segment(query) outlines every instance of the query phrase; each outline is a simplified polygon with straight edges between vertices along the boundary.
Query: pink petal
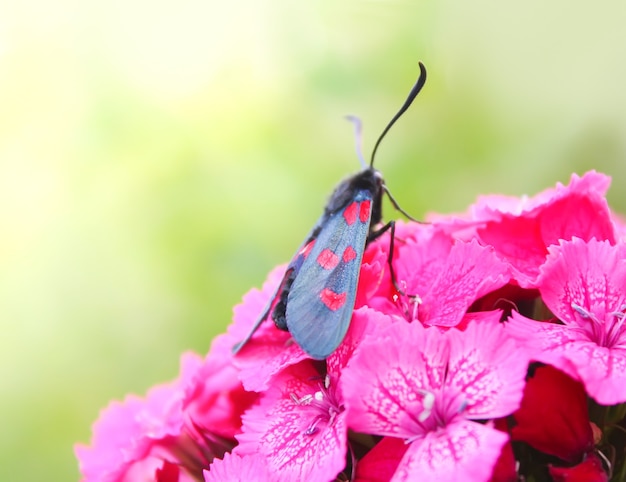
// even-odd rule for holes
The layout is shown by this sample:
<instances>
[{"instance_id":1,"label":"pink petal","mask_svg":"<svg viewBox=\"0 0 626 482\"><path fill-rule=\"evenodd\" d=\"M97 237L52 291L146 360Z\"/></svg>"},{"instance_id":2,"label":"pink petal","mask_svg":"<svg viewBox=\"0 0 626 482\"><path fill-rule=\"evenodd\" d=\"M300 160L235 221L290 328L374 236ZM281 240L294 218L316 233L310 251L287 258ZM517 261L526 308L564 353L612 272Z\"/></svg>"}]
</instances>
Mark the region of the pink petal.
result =
<instances>
[{"instance_id":1,"label":"pink petal","mask_svg":"<svg viewBox=\"0 0 626 482\"><path fill-rule=\"evenodd\" d=\"M591 193L578 193L552 203L541 212L539 223L542 238L547 245L557 244L562 239L570 239L575 236L588 240L595 238L615 242L615 230L611 218L610 210L603 194Z\"/></svg>"},{"instance_id":2,"label":"pink petal","mask_svg":"<svg viewBox=\"0 0 626 482\"><path fill-rule=\"evenodd\" d=\"M450 236L432 228L423 230L414 239L409 238L398 246L398 256L394 259L399 283L406 283L405 292L422 295L429 291L432 286L432 281L440 276L450 252L454 245L454 239Z\"/></svg>"},{"instance_id":3,"label":"pink petal","mask_svg":"<svg viewBox=\"0 0 626 482\"><path fill-rule=\"evenodd\" d=\"M499 255L509 262L513 271L513 277L522 287L531 288L535 286L534 281L538 273L539 267L543 264L547 251L545 243L537 229L535 219L520 217L507 217L499 221L489 223L483 228L478 230L478 236L485 244L493 246Z\"/></svg>"},{"instance_id":4,"label":"pink petal","mask_svg":"<svg viewBox=\"0 0 626 482\"><path fill-rule=\"evenodd\" d=\"M355 350L367 336L376 336L394 321L405 322L398 318L385 315L374 309L364 306L354 311L350 325L345 338L336 351L326 360L328 373L334 374L339 378L343 370L350 360Z\"/></svg>"},{"instance_id":5,"label":"pink petal","mask_svg":"<svg viewBox=\"0 0 626 482\"><path fill-rule=\"evenodd\" d=\"M505 328L508 334L527 350L529 359L549 364L577 379L577 371L566 355L574 344L587 342L586 337L580 331L568 329L565 325L561 325L547 321L543 322L529 319L514 311L505 323Z\"/></svg>"},{"instance_id":6,"label":"pink petal","mask_svg":"<svg viewBox=\"0 0 626 482\"><path fill-rule=\"evenodd\" d=\"M479 298L505 285L510 279L509 266L497 257L493 248L481 246L474 240L467 242L454 240L448 235L432 228L421 230L419 239L407 239L400 243L394 262L398 285L408 296L399 296L399 302L393 303L393 299L398 297L397 292L378 293L390 300L384 305L375 299L370 301L369 305L386 312L397 312L411 321L417 317L423 324L449 327L457 325L470 306Z\"/></svg>"},{"instance_id":7,"label":"pink petal","mask_svg":"<svg viewBox=\"0 0 626 482\"><path fill-rule=\"evenodd\" d=\"M609 349L590 343L580 343L567 348L568 359L576 366L578 377L584 384L587 393L601 405L611 405L626 402L626 349Z\"/></svg>"},{"instance_id":8,"label":"pink petal","mask_svg":"<svg viewBox=\"0 0 626 482\"><path fill-rule=\"evenodd\" d=\"M269 470L266 457L262 454L254 454L241 456L236 454L226 453L223 459L215 459L211 464L208 470L204 470L204 482L248 482L252 481L259 482L277 482L288 481L279 473L273 473Z\"/></svg>"},{"instance_id":9,"label":"pink petal","mask_svg":"<svg viewBox=\"0 0 626 482\"><path fill-rule=\"evenodd\" d=\"M429 432L423 439L414 441L410 446L391 481L400 482L418 480L444 482L455 482L459 481L474 482L483 482L489 480L502 450L508 439L506 434L487 425L482 425L470 421L461 420L436 432Z\"/></svg>"},{"instance_id":10,"label":"pink petal","mask_svg":"<svg viewBox=\"0 0 626 482\"><path fill-rule=\"evenodd\" d=\"M558 183L555 188L548 189L532 197L516 197L497 195L481 196L474 205L470 206L466 214L450 216L428 216L429 220L437 224L437 228L452 233L459 239L469 240L478 237L486 244L494 246L497 252L512 263L514 279L523 287L534 288L536 276L546 254L546 246L558 243L558 239L570 239L573 235L588 239L594 238L615 241L620 224L615 222L604 197L611 181L609 177L591 170L582 176L572 174L569 186Z\"/></svg>"},{"instance_id":11,"label":"pink petal","mask_svg":"<svg viewBox=\"0 0 626 482\"><path fill-rule=\"evenodd\" d=\"M264 391L272 384L275 377L284 369L309 357L292 339L288 332L283 332L277 329L270 320L272 330L277 334L267 338L262 333L258 339L254 339L236 355L234 363L239 369L239 378L246 390L260 392Z\"/></svg>"},{"instance_id":12,"label":"pink petal","mask_svg":"<svg viewBox=\"0 0 626 482\"><path fill-rule=\"evenodd\" d=\"M576 323L580 325L580 314L571 306L575 304L594 314L600 321L611 322L610 313L623 311L626 300L626 245L612 246L609 242L592 240L587 242L575 237L572 241L562 241L558 246L550 247L550 254L542 268L539 280L541 294L544 301L554 314L565 323ZM581 324L587 325L589 321Z\"/></svg>"},{"instance_id":13,"label":"pink petal","mask_svg":"<svg viewBox=\"0 0 626 482\"><path fill-rule=\"evenodd\" d=\"M441 260L445 259L453 244L453 238L432 226L415 223L407 223L397 222L394 243L395 247L393 261L397 285L404 291L411 293L424 293L430 285L429 280L433 278L438 271ZM390 301L398 292L393 285L389 272L387 260L390 242L390 235L386 234L377 241L375 245L384 247L384 275L379 285L379 289L368 299L363 300L364 304L373 307L372 298L383 298Z\"/></svg>"},{"instance_id":14,"label":"pink petal","mask_svg":"<svg viewBox=\"0 0 626 482\"><path fill-rule=\"evenodd\" d=\"M113 401L101 412L99 417L93 426L93 434L91 446L79 444L75 446L75 453L79 461L80 471L85 482L106 481L113 481L120 480L124 473L132 463L146 455L150 448L150 442L142 436L141 428L135 419L135 414L141 410L144 402L137 396L128 396L124 402Z\"/></svg>"},{"instance_id":15,"label":"pink petal","mask_svg":"<svg viewBox=\"0 0 626 482\"><path fill-rule=\"evenodd\" d=\"M450 359L448 367L447 385L456 389L465 396L466 406L465 417L472 419L490 419L503 417L512 413L518 408L523 395L528 362L527 354L507 333L502 324L493 325L489 323L471 323L465 331L452 330L448 332L450 343Z\"/></svg>"},{"instance_id":16,"label":"pink petal","mask_svg":"<svg viewBox=\"0 0 626 482\"><path fill-rule=\"evenodd\" d=\"M482 241L495 247L496 251L508 260L514 268L514 277L522 287L535 287L539 269L547 253L547 247L553 244L557 244L560 239L569 239L575 235L587 240L594 238L615 241L615 232L607 202L604 196L610 180L608 177L591 171L580 178L573 174L569 187L558 184L556 189L548 190L531 199L523 199L518 209L511 209L509 205L498 215L498 208L491 209L487 205L477 211L477 216L489 221L484 228L478 229L478 235Z\"/></svg>"},{"instance_id":17,"label":"pink petal","mask_svg":"<svg viewBox=\"0 0 626 482\"><path fill-rule=\"evenodd\" d=\"M446 260L439 265L440 271L428 291L422 298L423 306L420 306L420 320L430 325L445 326L454 326L458 324L469 307L480 297L505 285L509 281L508 265L498 259L491 247L480 246L475 240L468 243L457 242L452 248Z\"/></svg>"},{"instance_id":18,"label":"pink petal","mask_svg":"<svg viewBox=\"0 0 626 482\"><path fill-rule=\"evenodd\" d=\"M482 220L499 220L498 214L508 214L516 216L520 216L534 212L561 199L574 195L575 196L589 197L593 196L601 198L605 196L609 188L611 180L609 176L592 170L580 176L572 174L569 185L564 185L559 182L555 188L549 188L530 198L526 196L516 197L497 195L480 196L477 202L469 208L473 219Z\"/></svg>"}]
</instances>

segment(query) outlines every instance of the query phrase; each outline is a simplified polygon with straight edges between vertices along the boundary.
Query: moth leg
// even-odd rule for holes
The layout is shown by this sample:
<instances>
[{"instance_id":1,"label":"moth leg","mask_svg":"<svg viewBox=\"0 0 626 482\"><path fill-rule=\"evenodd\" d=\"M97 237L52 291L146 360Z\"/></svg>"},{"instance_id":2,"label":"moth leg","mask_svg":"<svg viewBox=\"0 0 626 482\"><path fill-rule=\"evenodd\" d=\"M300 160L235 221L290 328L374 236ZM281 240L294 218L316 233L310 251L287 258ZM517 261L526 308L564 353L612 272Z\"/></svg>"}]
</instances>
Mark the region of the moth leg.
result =
<instances>
[{"instance_id":1,"label":"moth leg","mask_svg":"<svg viewBox=\"0 0 626 482\"><path fill-rule=\"evenodd\" d=\"M399 287L393 266L393 256L395 245L395 221L392 220L380 228L370 233L367 240L368 243L374 241L387 231L390 231L390 235L389 252L387 260L388 266L389 266L392 283L399 295L411 298L416 298L416 295L411 295L406 293Z\"/></svg>"},{"instance_id":2,"label":"moth leg","mask_svg":"<svg viewBox=\"0 0 626 482\"><path fill-rule=\"evenodd\" d=\"M278 292L273 296L271 297L266 306L264 310L263 314L255 323L252 328L243 340L235 344L232 348L232 354L235 355L248 343L256 331L264 321L268 318L271 308L275 299L278 294Z\"/></svg>"},{"instance_id":3,"label":"moth leg","mask_svg":"<svg viewBox=\"0 0 626 482\"><path fill-rule=\"evenodd\" d=\"M377 229L370 232L367 238L367 244L374 241L389 230L391 230L392 238L395 233L395 221L391 220L386 224ZM393 239L392 241L389 246L393 246Z\"/></svg>"}]
</instances>

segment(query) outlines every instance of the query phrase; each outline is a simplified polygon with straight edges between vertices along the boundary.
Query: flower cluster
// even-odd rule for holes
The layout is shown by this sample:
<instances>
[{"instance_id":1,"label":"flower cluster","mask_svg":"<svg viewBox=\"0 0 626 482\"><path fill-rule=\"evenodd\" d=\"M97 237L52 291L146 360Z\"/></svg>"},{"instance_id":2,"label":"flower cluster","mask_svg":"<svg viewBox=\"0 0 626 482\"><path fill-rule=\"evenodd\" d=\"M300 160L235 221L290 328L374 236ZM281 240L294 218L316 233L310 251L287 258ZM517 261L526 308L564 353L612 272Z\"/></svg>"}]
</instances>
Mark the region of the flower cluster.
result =
<instances>
[{"instance_id":1,"label":"flower cluster","mask_svg":"<svg viewBox=\"0 0 626 482\"><path fill-rule=\"evenodd\" d=\"M611 179L593 171L529 198L484 196L461 215L430 217L428 224L398 223L393 245L387 233L368 245L364 254L354 312L347 335L337 350L324 361L311 360L285 332L266 321L236 357L230 350L254 325L281 281L285 266L274 269L261 290L251 290L234 310L234 320L226 333L216 337L206 358L184 354L180 378L174 382L153 388L145 398L131 397L108 406L95 424L92 445L75 447L84 482L153 481L368 481L590 481L624 480L626 472L626 225L609 209L605 196ZM395 280L391 275L388 262L391 244Z\"/></svg>"}]
</instances>

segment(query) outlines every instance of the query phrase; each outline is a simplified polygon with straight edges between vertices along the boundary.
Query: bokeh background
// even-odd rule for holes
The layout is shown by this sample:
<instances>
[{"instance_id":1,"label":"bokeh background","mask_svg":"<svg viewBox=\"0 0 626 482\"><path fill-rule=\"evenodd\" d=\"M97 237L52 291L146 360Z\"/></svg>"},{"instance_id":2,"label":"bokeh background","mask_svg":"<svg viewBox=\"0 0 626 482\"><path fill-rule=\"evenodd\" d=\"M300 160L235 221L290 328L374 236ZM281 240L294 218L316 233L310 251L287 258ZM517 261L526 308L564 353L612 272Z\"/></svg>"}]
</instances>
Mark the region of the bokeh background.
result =
<instances>
[{"instance_id":1,"label":"bokeh background","mask_svg":"<svg viewBox=\"0 0 626 482\"><path fill-rule=\"evenodd\" d=\"M103 406L129 392L143 394L150 385L176 377L180 353L189 350L205 353L213 336L226 328L233 306L249 288L260 285L270 268L288 259L321 212L325 199L339 179L358 169L351 128L342 115L357 114L364 120L365 155L414 82L418 60L425 62L430 76L425 89L379 150L377 165L402 207L420 218L430 211L461 211L481 193L531 194L593 168L614 176L610 202L617 211L626 212L626 3L619 1L582 2L531 0L523 2L476 1L340 0L297 2L274 0L28 0L0 3L0 481L75 480L79 477L71 446L90 439L90 427ZM388 219L399 215L387 208Z\"/></svg>"}]
</instances>

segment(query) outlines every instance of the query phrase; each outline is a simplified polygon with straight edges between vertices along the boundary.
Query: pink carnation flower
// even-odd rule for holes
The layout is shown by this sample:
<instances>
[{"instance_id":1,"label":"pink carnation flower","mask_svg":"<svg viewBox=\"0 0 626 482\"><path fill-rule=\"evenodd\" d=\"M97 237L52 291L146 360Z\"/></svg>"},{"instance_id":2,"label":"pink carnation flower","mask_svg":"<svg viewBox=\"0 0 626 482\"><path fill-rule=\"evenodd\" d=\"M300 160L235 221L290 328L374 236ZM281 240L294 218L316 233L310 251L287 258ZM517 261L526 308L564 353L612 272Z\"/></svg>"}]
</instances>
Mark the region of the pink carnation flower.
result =
<instances>
[{"instance_id":1,"label":"pink carnation flower","mask_svg":"<svg viewBox=\"0 0 626 482\"><path fill-rule=\"evenodd\" d=\"M418 320L427 325L446 327L457 326L462 320L468 309L477 299L506 285L510 278L509 265L499 259L492 248L479 245L476 241L456 241L449 236L431 229L424 229L430 236L422 236L416 240L406 239L400 244L394 257L395 273L400 287L406 295L386 296L387 302L373 298L369 303L386 313L399 313L410 321ZM392 286L390 281L387 286Z\"/></svg>"},{"instance_id":2,"label":"pink carnation flower","mask_svg":"<svg viewBox=\"0 0 626 482\"><path fill-rule=\"evenodd\" d=\"M362 342L342 376L342 389L348 411L348 424L353 430L379 435L402 438L410 445L391 480L399 481L420 479L446 481L484 481L489 479L508 436L490 426L472 421L503 417L517 410L522 396L527 361L514 342L506 336L501 326L484 323L471 323L465 331L451 330L443 332L436 328L424 329L420 323L395 323L374 336L368 337Z\"/></svg>"},{"instance_id":3,"label":"pink carnation flower","mask_svg":"<svg viewBox=\"0 0 626 482\"><path fill-rule=\"evenodd\" d=\"M609 405L626 402L626 327L624 323L626 306L626 245L620 243L615 247L606 241L592 240L588 242L575 238L571 241L562 241L558 246L550 247L550 254L541 272L539 287L544 302L562 323L536 322L514 312L507 324L508 331L527 346L535 360L551 364L583 383L588 394L600 404Z\"/></svg>"},{"instance_id":4,"label":"pink carnation flower","mask_svg":"<svg viewBox=\"0 0 626 482\"><path fill-rule=\"evenodd\" d=\"M288 480L332 480L346 465L347 432L341 387L341 378L344 370L363 338L376 333L393 322L405 322L399 318L385 316L367 307L363 307L356 310L345 338L338 348L326 361L325 371L323 363L308 359L282 369L273 377L269 388L263 391L259 403L243 415L243 433L236 436L240 444L233 450L242 457L262 453L271 474L280 474Z\"/></svg>"},{"instance_id":5,"label":"pink carnation flower","mask_svg":"<svg viewBox=\"0 0 626 482\"><path fill-rule=\"evenodd\" d=\"M190 352L182 356L180 378L173 382L152 388L145 398L130 395L122 402L112 402L101 414L93 429L93 438L90 446L77 445L75 449L84 482L110 482L140 480L169 481L189 481L202 477L202 469L207 466L214 457L221 456L234 445L234 435L239 431L241 423L240 415L256 398L254 394L244 392L237 378L235 369L230 362L229 353L218 338L213 344L214 348L206 360Z\"/></svg>"},{"instance_id":6,"label":"pink carnation flower","mask_svg":"<svg viewBox=\"0 0 626 482\"><path fill-rule=\"evenodd\" d=\"M329 372L326 376L318 370L320 363L312 360L306 360L281 371L275 378L271 387L262 394L258 404L243 415L243 432L237 436L239 444L233 453L243 456L261 454L266 458L271 473L280 473L288 480L301 480L326 482L333 479L344 468L347 444L347 431L343 401L337 387L337 374Z\"/></svg>"},{"instance_id":7,"label":"pink carnation flower","mask_svg":"<svg viewBox=\"0 0 626 482\"><path fill-rule=\"evenodd\" d=\"M430 216L431 221L436 221L438 226L464 239L478 239L484 244L493 246L500 257L506 259L513 268L513 277L522 287L535 288L539 269L545 260L548 246L558 243L560 239L569 239L574 236L587 240L594 238L615 242L616 230L605 196L610 184L610 177L592 170L582 176L573 174L568 186L558 183L556 187L548 189L532 197L513 197L498 195L481 196L464 216Z\"/></svg>"},{"instance_id":8,"label":"pink carnation flower","mask_svg":"<svg viewBox=\"0 0 626 482\"><path fill-rule=\"evenodd\" d=\"M522 287L535 287L539 269L545 260L550 245L557 244L560 239L570 239L573 235L588 240L594 238L615 241L615 232L605 195L611 180L607 176L591 171L580 177L574 174L568 186L558 184L556 188L547 190L530 199L522 198L515 207L487 197L480 200L474 207L475 219L486 220L485 225L477 230L477 235L482 242L493 246L499 254L510 262L514 269L513 276Z\"/></svg>"},{"instance_id":9,"label":"pink carnation flower","mask_svg":"<svg viewBox=\"0 0 626 482\"><path fill-rule=\"evenodd\" d=\"M141 480L157 482L272 481L336 481L378 482L420 480L484 482L514 482L519 479L604 482L625 473L623 433L613 427L624 425L626 394L626 224L609 211L605 198L610 178L592 171L532 197L483 196L461 217L432 217L432 225L398 222L393 240L388 232L367 245L362 261L354 311L345 339L325 361L310 360L286 331L277 330L269 315L235 357L231 350L272 307L286 267L277 267L260 290L252 289L234 310L234 318L227 333L216 338L206 359L189 353L182 357L180 378L150 390L145 398L131 396L106 408L94 426L92 444L76 446L83 481L122 482ZM550 365L533 364L527 375L529 359Z\"/></svg>"}]
</instances>

